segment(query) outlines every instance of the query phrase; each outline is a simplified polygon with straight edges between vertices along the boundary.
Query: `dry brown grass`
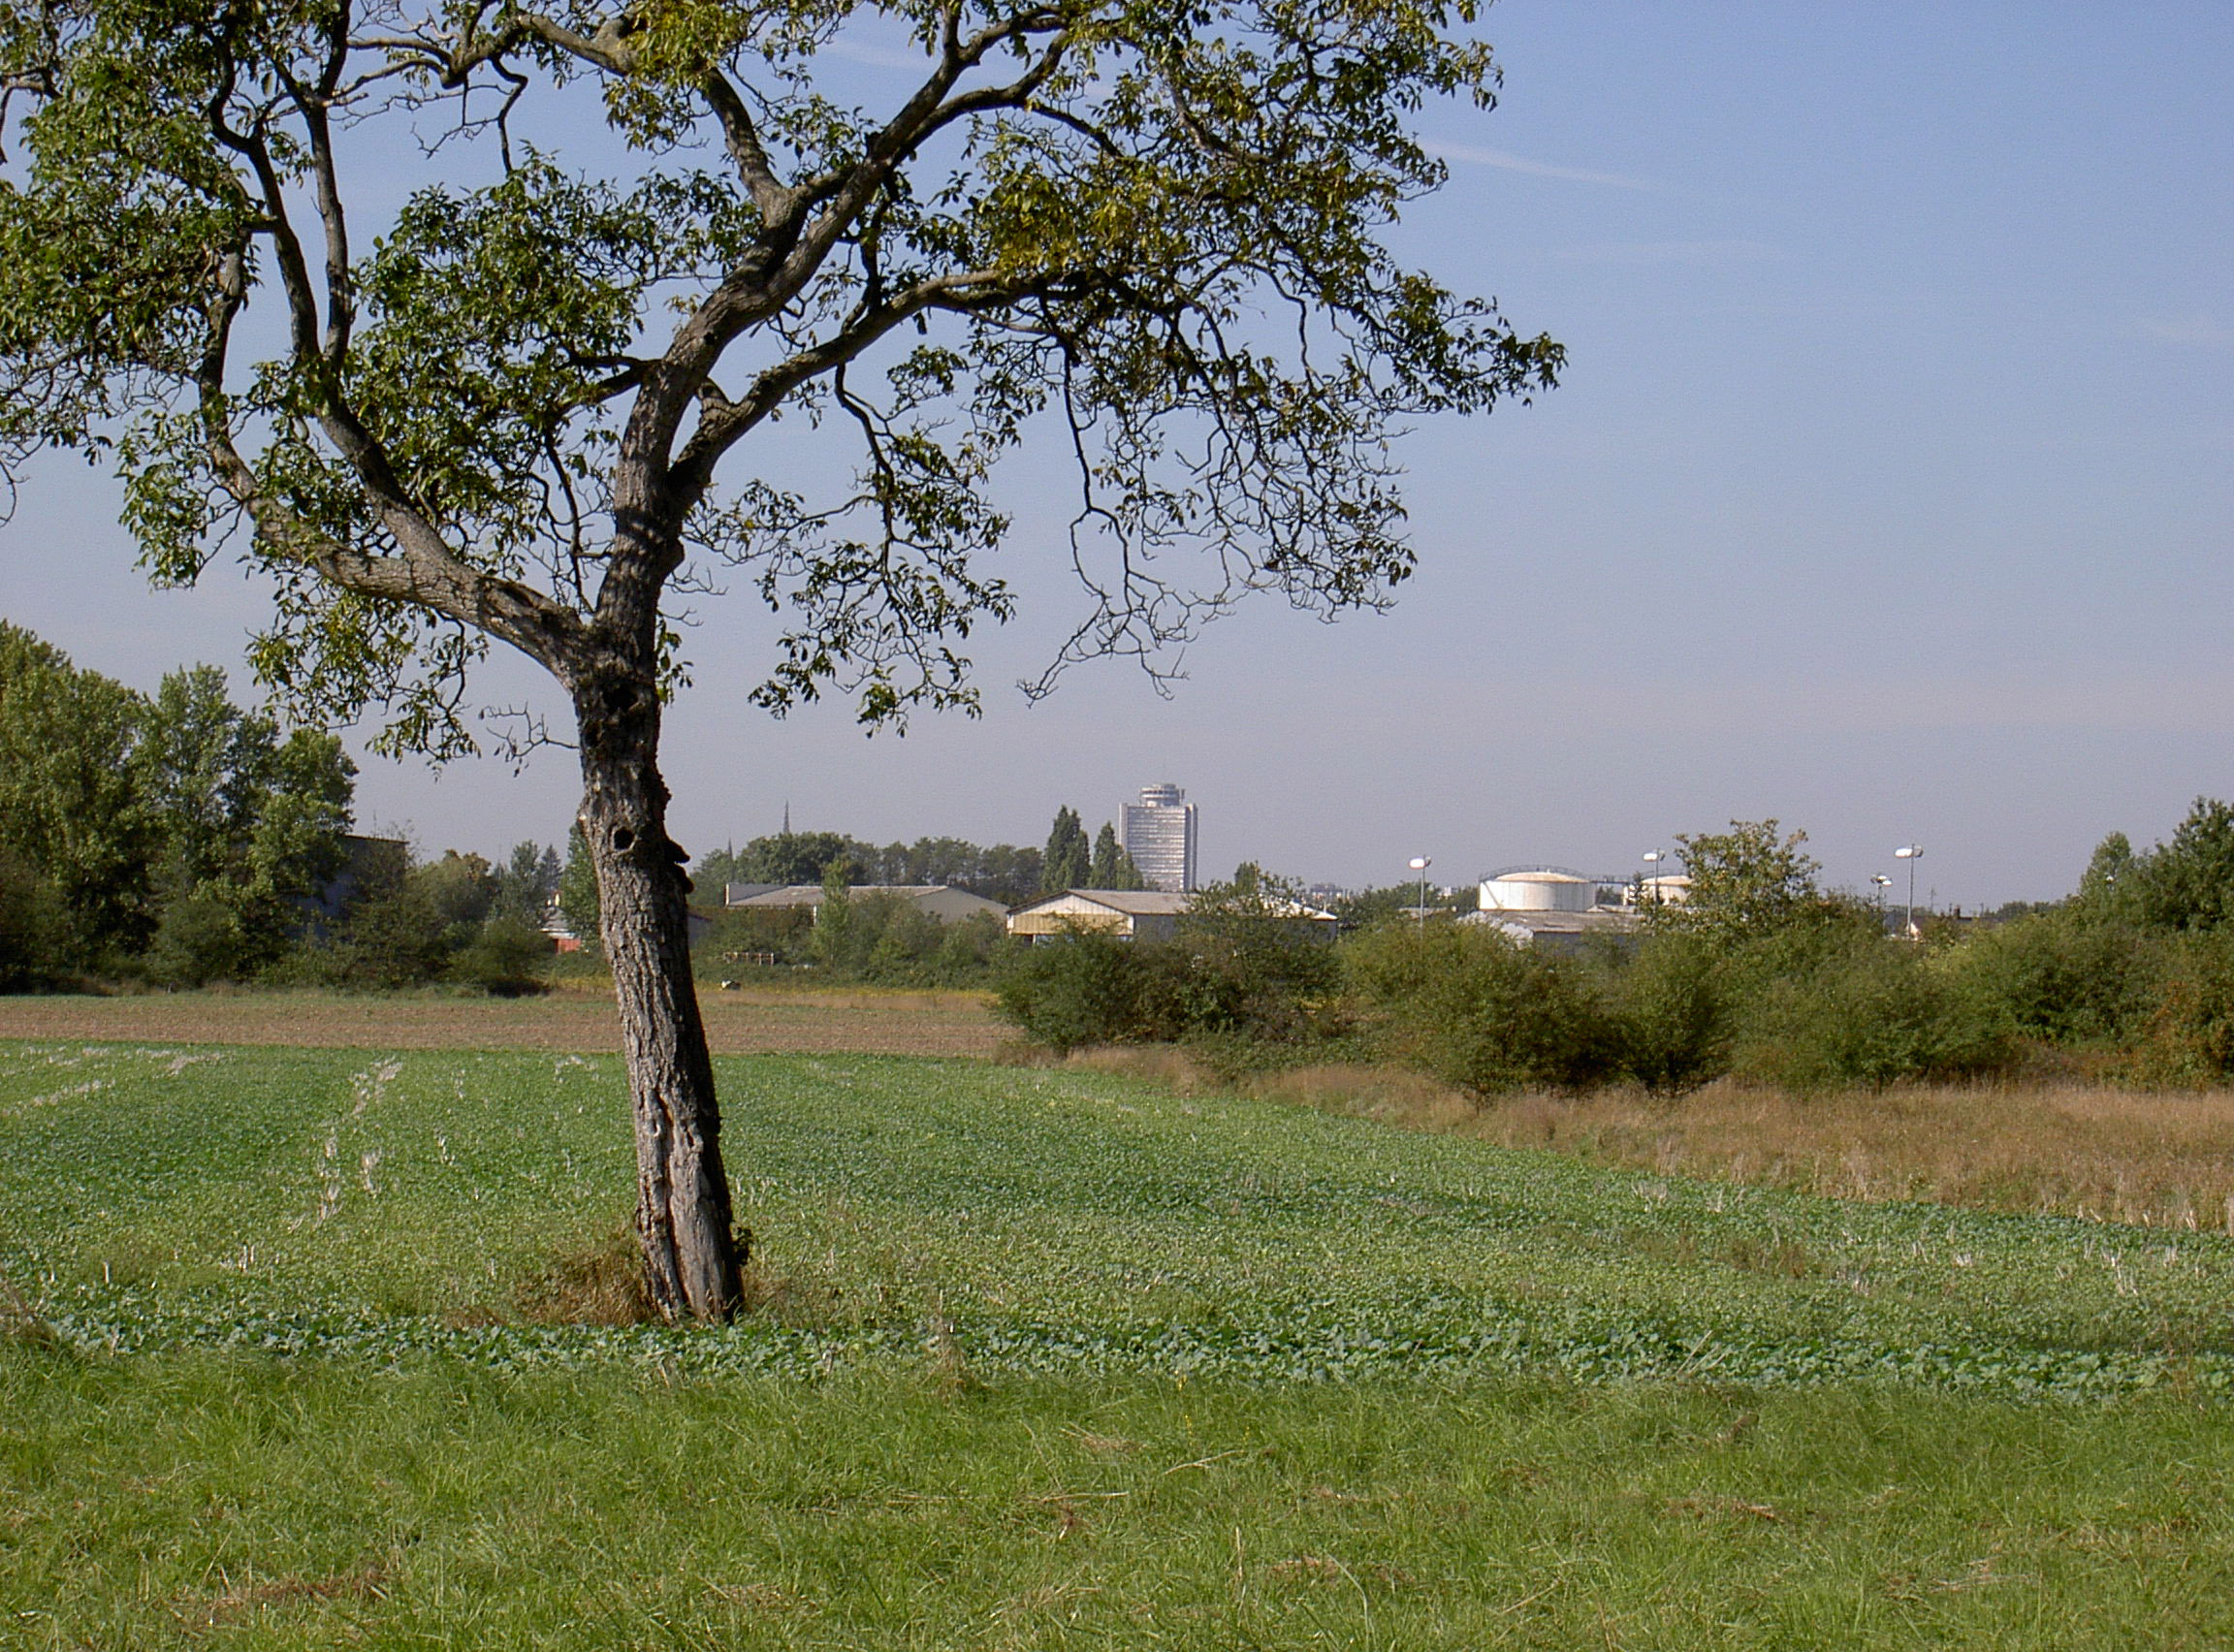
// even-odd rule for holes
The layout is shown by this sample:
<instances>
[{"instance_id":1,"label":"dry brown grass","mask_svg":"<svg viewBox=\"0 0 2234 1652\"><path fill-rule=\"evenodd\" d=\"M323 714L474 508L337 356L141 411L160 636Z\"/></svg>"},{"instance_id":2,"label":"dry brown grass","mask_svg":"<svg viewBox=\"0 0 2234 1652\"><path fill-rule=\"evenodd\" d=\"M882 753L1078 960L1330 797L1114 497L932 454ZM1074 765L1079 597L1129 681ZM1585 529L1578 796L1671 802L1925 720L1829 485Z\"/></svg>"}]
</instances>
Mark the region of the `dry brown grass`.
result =
<instances>
[{"instance_id":1,"label":"dry brown grass","mask_svg":"<svg viewBox=\"0 0 2234 1652\"><path fill-rule=\"evenodd\" d=\"M580 985L538 998L507 1000L413 994L384 996L303 991L0 998L0 1037L109 1039L382 1049L477 1048L617 1053L620 1033L609 990ZM954 991L707 989L700 998L711 1044L717 1054L842 1052L987 1058L1011 1034L991 1017L988 995Z\"/></svg>"},{"instance_id":2,"label":"dry brown grass","mask_svg":"<svg viewBox=\"0 0 2234 1652\"><path fill-rule=\"evenodd\" d=\"M618 1223L599 1240L561 1253L515 1287L509 1315L478 1308L458 1317L467 1322L495 1322L507 1318L541 1324L624 1325L654 1322L659 1317L645 1287L643 1256L632 1225ZM776 1275L755 1257L744 1271L741 1314L787 1325L820 1327L833 1323L839 1311L839 1291L825 1283L794 1275Z\"/></svg>"},{"instance_id":3,"label":"dry brown grass","mask_svg":"<svg viewBox=\"0 0 2234 1652\"><path fill-rule=\"evenodd\" d=\"M514 1316L530 1323L622 1325L652 1322L659 1317L645 1287L645 1261L633 1228L622 1223L596 1242L562 1253L514 1288Z\"/></svg>"},{"instance_id":4,"label":"dry brown grass","mask_svg":"<svg viewBox=\"0 0 2234 1652\"><path fill-rule=\"evenodd\" d=\"M1346 1064L1306 1068L1248 1081L1249 1094L1401 1128L1565 1153L1598 1163L1869 1200L1904 1199L2234 1233L2234 1092L2142 1092L2071 1080L2002 1086L1920 1086L1804 1098L1726 1081L1676 1098L1621 1089L1578 1096L1532 1093L1484 1101L1399 1068ZM1181 1052L1166 1049L1080 1052L1076 1064L1135 1074L1192 1094L1229 1088Z\"/></svg>"}]
</instances>

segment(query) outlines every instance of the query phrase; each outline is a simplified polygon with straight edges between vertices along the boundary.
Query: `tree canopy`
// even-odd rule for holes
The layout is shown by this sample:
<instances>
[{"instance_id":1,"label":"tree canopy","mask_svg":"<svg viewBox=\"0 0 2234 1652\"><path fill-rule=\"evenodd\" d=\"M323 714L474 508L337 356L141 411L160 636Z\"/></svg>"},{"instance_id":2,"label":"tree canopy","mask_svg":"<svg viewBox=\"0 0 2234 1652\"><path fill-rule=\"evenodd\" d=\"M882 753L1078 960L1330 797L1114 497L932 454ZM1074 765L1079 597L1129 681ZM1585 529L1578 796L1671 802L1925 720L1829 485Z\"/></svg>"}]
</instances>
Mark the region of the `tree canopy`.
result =
<instances>
[{"instance_id":1,"label":"tree canopy","mask_svg":"<svg viewBox=\"0 0 2234 1652\"><path fill-rule=\"evenodd\" d=\"M1090 886L1092 868L1092 848L1077 811L1068 806L1062 806L1055 816L1042 856L1041 884L1043 892L1056 893L1066 889Z\"/></svg>"},{"instance_id":2,"label":"tree canopy","mask_svg":"<svg viewBox=\"0 0 2234 1652\"><path fill-rule=\"evenodd\" d=\"M26 979L44 969L93 968L145 950L157 976L179 983L244 974L272 960L305 921L303 903L339 866L350 818L353 768L333 735L304 729L283 735L272 718L233 705L222 671L204 665L165 676L152 699L72 661L28 632L0 620L0 849L12 862L16 906L32 900L40 939L13 942L16 964L5 972Z\"/></svg>"},{"instance_id":3,"label":"tree canopy","mask_svg":"<svg viewBox=\"0 0 2234 1652\"><path fill-rule=\"evenodd\" d=\"M1822 865L1803 848L1808 835L1802 829L1779 835L1779 823L1773 818L1756 822L1732 821L1727 832L1676 836L1689 882L1684 902L1653 909L1654 919L1670 927L1736 938L1770 935L1825 912L1828 907L1816 881Z\"/></svg>"},{"instance_id":4,"label":"tree canopy","mask_svg":"<svg viewBox=\"0 0 2234 1652\"><path fill-rule=\"evenodd\" d=\"M1254 587L1322 611L1378 604L1412 568L1388 438L1420 413L1476 411L1552 382L1561 351L1390 257L1380 235L1445 172L1407 127L1429 98L1492 102L1498 75L1468 0L1295 6L1286 0L807 3L774 9L653 0L616 9L264 0L212 11L178 0L15 0L0 9L0 74L14 97L0 237L0 450L59 443L111 458L128 485L128 519L159 579L190 581L230 542L278 576L279 611L254 660L273 688L328 715L384 704L390 746L454 752L468 744L458 675L493 636L544 662L567 684L674 657L672 585L735 570L788 622L758 698L779 711L841 683L871 721L973 696L955 641L1012 608L1010 584L979 565L1008 527L988 489L996 461L1041 427L1077 465L1072 545L1091 601L1063 655L1157 651ZM717 476L740 444L794 415L855 446L853 481L819 498L771 471ZM874 111L824 88L826 47L864 27L902 33L918 63L911 92ZM413 138L438 147L427 180L391 212L360 204L367 168L397 164ZM628 156L572 142L594 106Z\"/></svg>"},{"instance_id":5,"label":"tree canopy","mask_svg":"<svg viewBox=\"0 0 2234 1652\"><path fill-rule=\"evenodd\" d=\"M1432 99L1490 105L1498 74L1469 0L795 0L790 4L451 0L0 0L0 471L36 447L68 447L114 463L144 561L158 581L191 582L231 546L271 576L276 606L251 660L284 704L324 718L380 712L383 747L449 755L470 747L463 676L493 641L542 664L562 691L585 781L579 820L627 1048L639 1158L639 1225L653 1298L669 1314L727 1315L742 1291L711 1064L689 974L684 875L656 759L664 700L686 676L681 630L693 604L734 580L780 618L755 700L775 713L839 691L871 726L975 702L967 639L1015 607L996 467L1039 441L1065 463L1074 503L1066 545L1086 601L1033 692L1085 656L1159 658L1250 590L1326 615L1382 605L1412 570L1392 441L1420 416L1478 413L1553 383L1561 349L1392 255L1388 230L1446 175L1411 127ZM906 66L871 108L835 65L865 45ZM789 431L847 462L801 466Z\"/></svg>"}]
</instances>

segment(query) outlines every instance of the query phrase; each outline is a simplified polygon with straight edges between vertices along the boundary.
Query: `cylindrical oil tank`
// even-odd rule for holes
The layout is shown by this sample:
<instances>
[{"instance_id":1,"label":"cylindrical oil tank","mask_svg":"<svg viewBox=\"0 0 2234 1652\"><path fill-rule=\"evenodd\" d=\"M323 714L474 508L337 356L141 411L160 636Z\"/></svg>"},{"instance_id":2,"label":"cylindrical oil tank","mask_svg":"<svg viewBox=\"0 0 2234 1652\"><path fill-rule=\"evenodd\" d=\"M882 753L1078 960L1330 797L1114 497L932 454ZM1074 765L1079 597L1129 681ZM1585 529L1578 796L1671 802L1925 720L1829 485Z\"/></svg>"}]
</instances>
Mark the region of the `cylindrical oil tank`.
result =
<instances>
[{"instance_id":1,"label":"cylindrical oil tank","mask_svg":"<svg viewBox=\"0 0 2234 1652\"><path fill-rule=\"evenodd\" d=\"M1483 910L1540 911L1587 911L1595 903L1598 880L1558 870L1546 869L1504 873L1483 880L1480 887L1480 905Z\"/></svg>"}]
</instances>

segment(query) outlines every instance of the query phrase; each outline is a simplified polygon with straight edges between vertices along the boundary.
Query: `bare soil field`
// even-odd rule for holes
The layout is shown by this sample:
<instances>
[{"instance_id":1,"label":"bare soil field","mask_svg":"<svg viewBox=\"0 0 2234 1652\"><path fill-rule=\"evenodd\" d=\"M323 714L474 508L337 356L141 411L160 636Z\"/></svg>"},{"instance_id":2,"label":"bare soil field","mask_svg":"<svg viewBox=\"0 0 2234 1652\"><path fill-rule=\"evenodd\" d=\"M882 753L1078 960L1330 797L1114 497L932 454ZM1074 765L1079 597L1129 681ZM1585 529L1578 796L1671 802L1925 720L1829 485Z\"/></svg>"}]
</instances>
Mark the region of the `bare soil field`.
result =
<instances>
[{"instance_id":1,"label":"bare soil field","mask_svg":"<svg viewBox=\"0 0 2234 1652\"><path fill-rule=\"evenodd\" d=\"M584 987L518 1001L423 995L352 995L311 991L0 998L0 1037L121 1039L306 1047L527 1049L586 1053L618 1051L619 1029L609 992ZM700 999L716 1054L858 1052L876 1054L987 1058L1011 1037L977 993L865 990L709 990Z\"/></svg>"}]
</instances>

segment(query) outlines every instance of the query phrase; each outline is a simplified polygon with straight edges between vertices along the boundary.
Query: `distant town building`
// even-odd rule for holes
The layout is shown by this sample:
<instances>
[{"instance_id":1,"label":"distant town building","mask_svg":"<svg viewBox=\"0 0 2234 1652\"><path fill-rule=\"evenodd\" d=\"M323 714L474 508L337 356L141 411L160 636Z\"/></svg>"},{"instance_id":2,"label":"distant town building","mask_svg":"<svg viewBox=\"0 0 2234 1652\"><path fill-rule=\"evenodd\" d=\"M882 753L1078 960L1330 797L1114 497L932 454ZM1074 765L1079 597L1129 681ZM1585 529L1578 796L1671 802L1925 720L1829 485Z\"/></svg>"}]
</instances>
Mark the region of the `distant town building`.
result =
<instances>
[{"instance_id":1,"label":"distant town building","mask_svg":"<svg viewBox=\"0 0 2234 1652\"><path fill-rule=\"evenodd\" d=\"M1177 935L1179 922L1192 906L1191 897L1177 892L1069 889L1014 910L1007 919L1008 934L1037 942L1090 930L1129 940L1169 940ZM1258 918L1297 934L1330 939L1338 926L1335 914L1293 901L1277 899L1263 902Z\"/></svg>"},{"instance_id":2,"label":"distant town building","mask_svg":"<svg viewBox=\"0 0 2234 1652\"><path fill-rule=\"evenodd\" d=\"M1633 911L1601 907L1578 911L1553 908L1484 908L1461 915L1455 920L1459 925L1486 927L1500 933L1516 944L1565 952L1580 951L1596 940L1611 939L1633 943L1640 933L1639 920Z\"/></svg>"},{"instance_id":3,"label":"distant town building","mask_svg":"<svg viewBox=\"0 0 2234 1652\"><path fill-rule=\"evenodd\" d=\"M1072 890L1067 890L1017 909L1006 918L1007 933L1036 941L1062 936L1076 930L1100 931L1124 939L1163 940L1171 938L1189 903L1183 893L1154 889L1142 891Z\"/></svg>"},{"instance_id":4,"label":"distant town building","mask_svg":"<svg viewBox=\"0 0 2234 1652\"><path fill-rule=\"evenodd\" d=\"M1184 894L1197 889L1197 807L1185 802L1185 790L1171 783L1143 787L1139 803L1121 806L1118 831L1120 843L1151 890Z\"/></svg>"},{"instance_id":5,"label":"distant town building","mask_svg":"<svg viewBox=\"0 0 2234 1652\"><path fill-rule=\"evenodd\" d=\"M1591 876L1573 869L1539 865L1510 867L1484 877L1480 885L1480 909L1457 918L1461 925L1488 927L1519 945L1576 951L1595 940L1613 938L1632 942L1639 932L1639 917L1631 903L1635 890L1620 879Z\"/></svg>"},{"instance_id":6,"label":"distant town building","mask_svg":"<svg viewBox=\"0 0 2234 1652\"><path fill-rule=\"evenodd\" d=\"M956 922L981 913L1005 917L1007 907L965 890L940 885L855 885L846 889L848 899L882 897L903 901L941 923ZM825 888L819 884L786 885L732 883L725 886L725 908L732 911L818 910L825 899Z\"/></svg>"},{"instance_id":7,"label":"distant town building","mask_svg":"<svg viewBox=\"0 0 2234 1652\"><path fill-rule=\"evenodd\" d=\"M1691 880L1687 874L1675 874L1638 879L1624 887L1623 905L1644 907L1684 905L1689 899Z\"/></svg>"}]
</instances>

